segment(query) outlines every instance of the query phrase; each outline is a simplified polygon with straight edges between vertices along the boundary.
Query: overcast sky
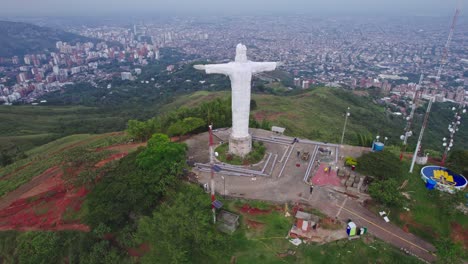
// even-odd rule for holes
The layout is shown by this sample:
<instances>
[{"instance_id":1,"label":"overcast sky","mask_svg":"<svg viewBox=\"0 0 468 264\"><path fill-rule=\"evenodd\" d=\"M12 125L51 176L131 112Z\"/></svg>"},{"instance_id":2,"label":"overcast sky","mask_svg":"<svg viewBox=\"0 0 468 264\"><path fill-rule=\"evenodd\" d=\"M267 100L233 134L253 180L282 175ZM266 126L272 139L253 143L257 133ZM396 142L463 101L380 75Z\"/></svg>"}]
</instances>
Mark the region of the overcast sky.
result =
<instances>
[{"instance_id":1,"label":"overcast sky","mask_svg":"<svg viewBox=\"0 0 468 264\"><path fill-rule=\"evenodd\" d=\"M95 15L104 14L108 15L124 13L130 15L136 15L140 13L195 14L213 13L218 14L227 14L260 13L264 14L275 13L297 13L328 14L332 13L341 14L366 14L364 13L423 15L447 15L455 9L457 0L0 0L0 15ZM462 0L467 7L467 0Z\"/></svg>"}]
</instances>

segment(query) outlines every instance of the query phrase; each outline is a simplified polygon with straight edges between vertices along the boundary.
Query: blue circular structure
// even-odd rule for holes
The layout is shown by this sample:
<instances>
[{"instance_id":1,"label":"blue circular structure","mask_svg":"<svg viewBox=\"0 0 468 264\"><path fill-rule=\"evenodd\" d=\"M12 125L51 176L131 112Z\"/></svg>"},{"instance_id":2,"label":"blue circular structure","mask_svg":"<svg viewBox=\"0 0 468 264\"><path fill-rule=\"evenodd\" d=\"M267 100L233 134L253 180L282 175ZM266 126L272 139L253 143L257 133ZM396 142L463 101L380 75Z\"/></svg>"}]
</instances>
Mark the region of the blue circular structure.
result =
<instances>
[{"instance_id":1,"label":"blue circular structure","mask_svg":"<svg viewBox=\"0 0 468 264\"><path fill-rule=\"evenodd\" d=\"M373 151L379 152L384 150L384 143L380 142L373 142L373 146L372 147Z\"/></svg>"},{"instance_id":2,"label":"blue circular structure","mask_svg":"<svg viewBox=\"0 0 468 264\"><path fill-rule=\"evenodd\" d=\"M467 186L468 182L466 178L462 175L457 174L450 170L444 167L438 166L426 166L421 169L421 176L422 180L426 183L426 187L429 189L433 189L435 188L447 192L452 193L456 190L463 190Z\"/></svg>"}]
</instances>

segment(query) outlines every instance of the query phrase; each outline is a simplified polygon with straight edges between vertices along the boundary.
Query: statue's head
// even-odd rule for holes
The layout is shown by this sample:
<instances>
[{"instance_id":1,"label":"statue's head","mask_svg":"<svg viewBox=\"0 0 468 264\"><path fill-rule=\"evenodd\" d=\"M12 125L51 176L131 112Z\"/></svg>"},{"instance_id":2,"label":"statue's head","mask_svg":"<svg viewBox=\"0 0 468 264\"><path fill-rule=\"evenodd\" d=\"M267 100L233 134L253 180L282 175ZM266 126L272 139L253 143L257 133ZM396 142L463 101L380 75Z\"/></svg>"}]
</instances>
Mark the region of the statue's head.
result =
<instances>
[{"instance_id":1,"label":"statue's head","mask_svg":"<svg viewBox=\"0 0 468 264\"><path fill-rule=\"evenodd\" d=\"M247 62L247 57L246 53L247 49L246 46L240 43L236 46L236 51L235 62Z\"/></svg>"}]
</instances>

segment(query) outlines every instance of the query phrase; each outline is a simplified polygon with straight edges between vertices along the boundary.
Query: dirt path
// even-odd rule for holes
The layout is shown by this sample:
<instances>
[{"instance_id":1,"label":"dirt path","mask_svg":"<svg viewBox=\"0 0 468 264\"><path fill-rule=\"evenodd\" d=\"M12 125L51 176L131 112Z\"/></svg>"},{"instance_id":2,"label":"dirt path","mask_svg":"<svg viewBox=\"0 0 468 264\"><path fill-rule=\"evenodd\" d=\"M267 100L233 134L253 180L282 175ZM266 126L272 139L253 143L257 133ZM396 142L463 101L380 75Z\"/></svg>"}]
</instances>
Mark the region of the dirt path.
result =
<instances>
[{"instance_id":1,"label":"dirt path","mask_svg":"<svg viewBox=\"0 0 468 264\"><path fill-rule=\"evenodd\" d=\"M113 132L115 133L99 135L93 138L87 138L61 148L60 149L50 153L47 155L39 155L34 158L37 158L19 167L12 172L0 178L0 180L7 180L16 174L20 171L28 167L34 163L37 163L54 155L73 148L92 142L100 139L110 135L117 135L121 132Z\"/></svg>"},{"instance_id":2,"label":"dirt path","mask_svg":"<svg viewBox=\"0 0 468 264\"><path fill-rule=\"evenodd\" d=\"M13 202L35 187L39 185L43 182L54 176L58 176L58 175L62 174L62 170L59 166L55 166L50 168L34 178L28 182L22 185L13 191L8 193L0 199L0 210L2 210L9 206Z\"/></svg>"}]
</instances>

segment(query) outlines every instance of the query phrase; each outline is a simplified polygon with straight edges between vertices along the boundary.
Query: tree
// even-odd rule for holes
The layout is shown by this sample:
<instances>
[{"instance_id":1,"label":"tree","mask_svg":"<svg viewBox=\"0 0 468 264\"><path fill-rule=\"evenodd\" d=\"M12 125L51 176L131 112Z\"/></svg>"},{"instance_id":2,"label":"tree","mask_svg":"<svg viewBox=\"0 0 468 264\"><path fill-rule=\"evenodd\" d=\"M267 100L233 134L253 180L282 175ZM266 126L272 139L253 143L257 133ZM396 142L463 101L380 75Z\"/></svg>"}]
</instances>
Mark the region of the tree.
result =
<instances>
[{"instance_id":1,"label":"tree","mask_svg":"<svg viewBox=\"0 0 468 264\"><path fill-rule=\"evenodd\" d=\"M184 119L183 118L183 122L186 127L186 132L184 133L189 133L194 131L200 128L205 125L205 123L203 119L195 117L188 117Z\"/></svg>"},{"instance_id":2,"label":"tree","mask_svg":"<svg viewBox=\"0 0 468 264\"><path fill-rule=\"evenodd\" d=\"M42 263L46 264L51 263L59 263L60 259L62 244L60 240L59 234L55 232L27 232L18 236L18 247L17 245L19 263L25 263L38 264Z\"/></svg>"},{"instance_id":3,"label":"tree","mask_svg":"<svg viewBox=\"0 0 468 264\"><path fill-rule=\"evenodd\" d=\"M394 179L390 179L383 181L373 181L369 187L369 193L374 199L383 204L387 206L401 206L403 201L403 197L397 188L399 187L398 182Z\"/></svg>"},{"instance_id":4,"label":"tree","mask_svg":"<svg viewBox=\"0 0 468 264\"><path fill-rule=\"evenodd\" d=\"M139 168L159 175L163 175L166 177L173 177L180 176L185 166L185 156L187 148L185 144L170 142L169 136L162 134L155 134L148 142L147 148L137 156L137 164Z\"/></svg>"},{"instance_id":5,"label":"tree","mask_svg":"<svg viewBox=\"0 0 468 264\"><path fill-rule=\"evenodd\" d=\"M139 141L144 141L148 140L151 136L152 135L158 131L160 131L160 126L158 121L154 118L146 121L130 120L128 121L127 125L127 129L126 131L130 136Z\"/></svg>"},{"instance_id":6,"label":"tree","mask_svg":"<svg viewBox=\"0 0 468 264\"><path fill-rule=\"evenodd\" d=\"M450 155L448 161L448 166L455 171L464 175L468 175L468 151L466 150L455 150L450 153Z\"/></svg>"},{"instance_id":7,"label":"tree","mask_svg":"<svg viewBox=\"0 0 468 264\"><path fill-rule=\"evenodd\" d=\"M108 172L103 179L88 196L86 203L86 207L89 211L85 218L86 222L93 227L97 227L101 222L108 226L113 230L128 224L132 219L131 215L145 214L150 212L168 191L172 187L177 183L178 178L182 173L186 165L185 158L186 146L183 144L170 142L169 136L161 134L155 134L148 142L146 149L131 154L119 161L119 165L114 169Z\"/></svg>"},{"instance_id":8,"label":"tree","mask_svg":"<svg viewBox=\"0 0 468 264\"><path fill-rule=\"evenodd\" d=\"M154 211L152 217L144 217L139 221L137 235L139 242L145 242L150 244L150 252L145 255L142 259L142 263L184 263L221 263L219 255L227 245L225 240L221 234L216 231L212 223L210 208L210 198L196 186L184 184L174 197L161 205Z\"/></svg>"},{"instance_id":9,"label":"tree","mask_svg":"<svg viewBox=\"0 0 468 264\"><path fill-rule=\"evenodd\" d=\"M392 153L388 151L383 151L381 152L371 152L363 155L357 159L358 166L356 168L360 173L375 177L380 180L383 180L402 177L403 171L402 164L397 156Z\"/></svg>"},{"instance_id":10,"label":"tree","mask_svg":"<svg viewBox=\"0 0 468 264\"><path fill-rule=\"evenodd\" d=\"M466 255L462 247L462 245L453 242L450 238L446 237L439 239L435 245L437 250L438 260L437 262L440 263L448 264L463 263L462 259L463 255Z\"/></svg>"}]
</instances>

